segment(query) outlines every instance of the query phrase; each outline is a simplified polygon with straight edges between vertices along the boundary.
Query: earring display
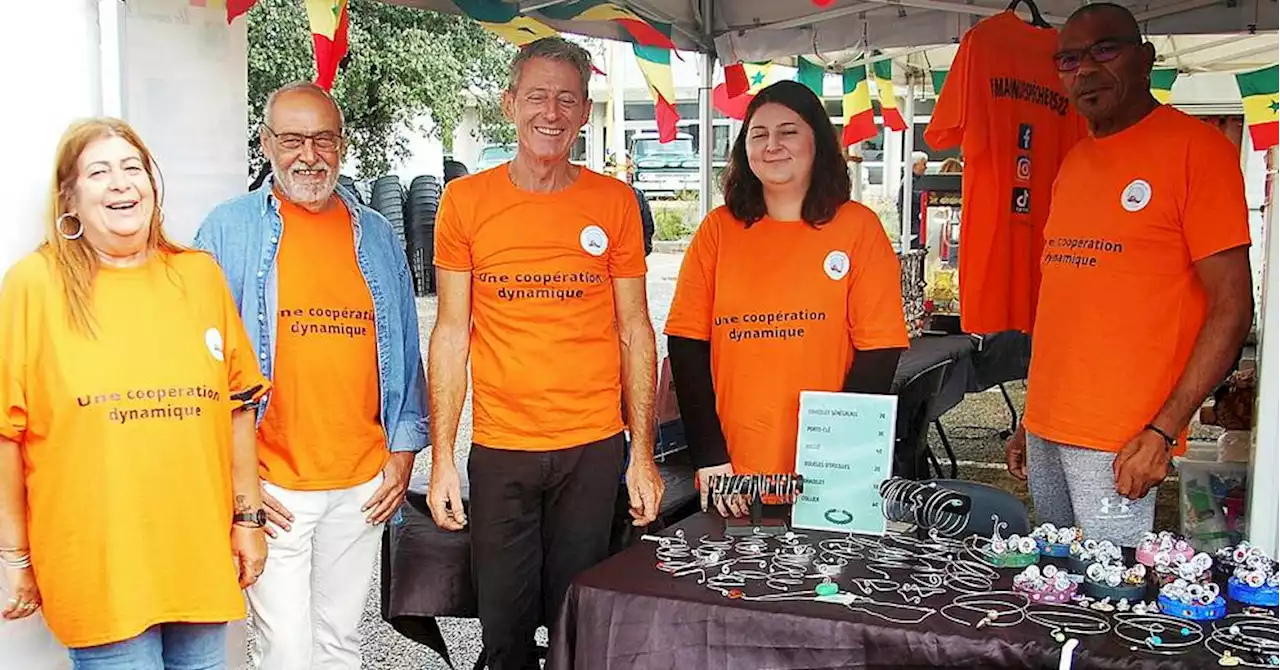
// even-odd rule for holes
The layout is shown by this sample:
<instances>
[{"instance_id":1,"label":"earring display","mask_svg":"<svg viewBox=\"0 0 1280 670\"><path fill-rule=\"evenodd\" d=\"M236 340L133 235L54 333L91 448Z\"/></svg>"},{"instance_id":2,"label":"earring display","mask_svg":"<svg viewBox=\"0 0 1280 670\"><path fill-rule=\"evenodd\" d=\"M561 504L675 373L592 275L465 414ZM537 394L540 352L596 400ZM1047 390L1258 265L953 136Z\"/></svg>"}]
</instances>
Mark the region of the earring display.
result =
<instances>
[{"instance_id":1,"label":"earring display","mask_svg":"<svg viewBox=\"0 0 1280 670\"><path fill-rule=\"evenodd\" d=\"M1040 554L1036 541L1031 537L1012 534L1005 538L1001 537L1000 532L1008 526L1007 522L1000 521L998 515L993 515L992 519L994 523L992 536L980 550L985 561L997 567L1010 568L1023 568L1038 562Z\"/></svg>"},{"instance_id":2,"label":"earring display","mask_svg":"<svg viewBox=\"0 0 1280 670\"><path fill-rule=\"evenodd\" d=\"M1032 530L1030 535L1037 543L1038 549L1042 555L1061 558L1069 556L1071 546L1083 539L1083 533L1081 529L1074 527L1057 528L1052 523L1045 523Z\"/></svg>"},{"instance_id":3,"label":"earring display","mask_svg":"<svg viewBox=\"0 0 1280 670\"><path fill-rule=\"evenodd\" d=\"M1148 532L1144 537L1136 549L1136 561L1150 568L1155 567L1166 566L1190 560L1195 555L1195 550L1186 539L1176 534L1167 531L1163 531L1158 534Z\"/></svg>"},{"instance_id":4,"label":"earring display","mask_svg":"<svg viewBox=\"0 0 1280 670\"><path fill-rule=\"evenodd\" d=\"M1068 573L1060 570L1053 564L1044 565L1043 571L1037 564L1028 566L1013 578L1014 589L1025 594L1031 602L1058 604L1068 603L1077 591L1079 582Z\"/></svg>"},{"instance_id":5,"label":"earring display","mask_svg":"<svg viewBox=\"0 0 1280 670\"><path fill-rule=\"evenodd\" d=\"M1231 600L1253 606L1273 608L1280 607L1280 571L1275 560L1265 554L1261 547L1251 545L1246 541L1235 547L1224 548L1217 553L1217 563L1219 574L1228 574L1227 593Z\"/></svg>"},{"instance_id":6,"label":"earring display","mask_svg":"<svg viewBox=\"0 0 1280 670\"><path fill-rule=\"evenodd\" d=\"M1189 582L1179 578L1173 582L1166 584L1161 588L1158 600L1161 612L1194 621L1208 621L1222 618L1226 613L1226 600L1221 596L1219 586L1214 582Z\"/></svg>"}]
</instances>

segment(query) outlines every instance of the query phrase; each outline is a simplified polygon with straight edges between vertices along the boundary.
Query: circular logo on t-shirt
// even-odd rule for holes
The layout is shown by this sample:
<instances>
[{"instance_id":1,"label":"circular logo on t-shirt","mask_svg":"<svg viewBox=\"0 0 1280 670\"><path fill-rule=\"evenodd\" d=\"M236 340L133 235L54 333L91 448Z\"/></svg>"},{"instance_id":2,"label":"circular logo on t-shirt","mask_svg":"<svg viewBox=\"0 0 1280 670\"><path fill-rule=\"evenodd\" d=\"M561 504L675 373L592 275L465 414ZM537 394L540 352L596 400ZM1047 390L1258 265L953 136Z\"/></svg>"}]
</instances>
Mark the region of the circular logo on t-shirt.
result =
<instances>
[{"instance_id":1,"label":"circular logo on t-shirt","mask_svg":"<svg viewBox=\"0 0 1280 670\"><path fill-rule=\"evenodd\" d=\"M607 235L603 229L596 225L589 225L582 230L580 234L580 244L584 251L594 256L600 256L606 252L609 242Z\"/></svg>"},{"instance_id":2,"label":"circular logo on t-shirt","mask_svg":"<svg viewBox=\"0 0 1280 670\"><path fill-rule=\"evenodd\" d=\"M1148 204L1152 196L1152 190L1150 184L1144 180L1140 179L1135 179L1127 185L1122 193L1121 200L1122 207L1127 211L1132 212L1136 212L1145 208Z\"/></svg>"},{"instance_id":3,"label":"circular logo on t-shirt","mask_svg":"<svg viewBox=\"0 0 1280 670\"><path fill-rule=\"evenodd\" d=\"M224 361L223 344L223 340L219 331L215 328L210 327L205 333L205 343L214 359L220 361Z\"/></svg>"},{"instance_id":4,"label":"circular logo on t-shirt","mask_svg":"<svg viewBox=\"0 0 1280 670\"><path fill-rule=\"evenodd\" d=\"M823 264L823 270L830 279L835 280L843 279L848 273L850 264L850 260L848 254L842 251L836 250L830 252L825 258Z\"/></svg>"}]
</instances>

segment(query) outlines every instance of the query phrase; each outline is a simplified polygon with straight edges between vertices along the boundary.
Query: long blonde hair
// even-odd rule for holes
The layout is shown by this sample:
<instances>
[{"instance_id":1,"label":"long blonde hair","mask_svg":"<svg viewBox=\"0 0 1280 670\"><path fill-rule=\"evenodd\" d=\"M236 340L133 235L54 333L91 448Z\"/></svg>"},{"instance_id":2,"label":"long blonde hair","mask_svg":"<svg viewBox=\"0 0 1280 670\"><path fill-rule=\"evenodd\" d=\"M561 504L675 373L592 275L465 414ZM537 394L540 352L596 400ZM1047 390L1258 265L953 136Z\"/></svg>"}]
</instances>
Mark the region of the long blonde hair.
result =
<instances>
[{"instance_id":1,"label":"long blonde hair","mask_svg":"<svg viewBox=\"0 0 1280 670\"><path fill-rule=\"evenodd\" d=\"M99 258L83 236L69 240L60 232L60 219L68 210L79 173L77 162L88 145L98 140L111 137L120 137L137 149L147 170L147 176L154 193L154 206L147 243L149 251L181 252L186 249L168 239L162 229L161 195L154 158L137 133L124 120L102 117L73 122L64 133L58 144L50 198L51 202L50 216L46 222L46 238L40 249L51 256L62 280L69 319L73 328L89 336L93 332L91 308L93 282L100 265Z\"/></svg>"}]
</instances>

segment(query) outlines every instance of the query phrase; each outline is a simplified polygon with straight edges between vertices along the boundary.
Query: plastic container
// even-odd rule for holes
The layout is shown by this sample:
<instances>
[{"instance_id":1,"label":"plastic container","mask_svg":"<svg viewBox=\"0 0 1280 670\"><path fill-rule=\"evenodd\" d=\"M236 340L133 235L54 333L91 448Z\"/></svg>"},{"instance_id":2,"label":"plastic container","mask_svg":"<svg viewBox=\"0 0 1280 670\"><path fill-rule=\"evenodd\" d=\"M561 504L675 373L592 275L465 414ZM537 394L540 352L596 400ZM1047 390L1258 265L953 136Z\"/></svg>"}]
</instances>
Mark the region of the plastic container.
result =
<instances>
[{"instance_id":1,"label":"plastic container","mask_svg":"<svg viewBox=\"0 0 1280 670\"><path fill-rule=\"evenodd\" d=\"M1211 458L1205 449L1187 455L1201 458L1175 458L1175 464L1180 474L1181 533L1198 549L1212 554L1224 547L1237 545L1244 537L1247 519L1248 463L1217 462L1216 444Z\"/></svg>"},{"instance_id":2,"label":"plastic container","mask_svg":"<svg viewBox=\"0 0 1280 670\"><path fill-rule=\"evenodd\" d=\"M1280 608L1280 587L1270 586L1252 587L1233 576L1227 581L1227 595L1233 601L1254 606L1270 608Z\"/></svg>"},{"instance_id":3,"label":"plastic container","mask_svg":"<svg viewBox=\"0 0 1280 670\"><path fill-rule=\"evenodd\" d=\"M1144 602L1148 584L1128 585L1122 585L1115 588L1103 583L1085 580L1084 587L1086 594L1095 599L1110 598L1112 603L1117 603L1122 599L1126 599L1131 603Z\"/></svg>"},{"instance_id":4,"label":"plastic container","mask_svg":"<svg viewBox=\"0 0 1280 670\"><path fill-rule=\"evenodd\" d=\"M1220 595L1211 605L1193 605L1174 600L1162 595L1156 599L1161 613L1167 615L1195 621L1208 621L1220 619L1225 616L1227 608L1225 599Z\"/></svg>"},{"instance_id":5,"label":"plastic container","mask_svg":"<svg viewBox=\"0 0 1280 670\"><path fill-rule=\"evenodd\" d=\"M1030 565L1037 564L1040 558L1040 553L1023 554L1019 553L1006 553L1004 554L992 554L988 556L987 562L993 566L999 568L1024 568Z\"/></svg>"},{"instance_id":6,"label":"plastic container","mask_svg":"<svg viewBox=\"0 0 1280 670\"><path fill-rule=\"evenodd\" d=\"M1070 558L1070 545L1059 543L1049 543L1041 538L1036 540L1039 551L1042 555L1058 558Z\"/></svg>"},{"instance_id":7,"label":"plastic container","mask_svg":"<svg viewBox=\"0 0 1280 670\"><path fill-rule=\"evenodd\" d=\"M1068 571L1074 574L1085 575L1089 566L1093 561L1085 561L1073 556L1069 556L1067 563Z\"/></svg>"},{"instance_id":8,"label":"plastic container","mask_svg":"<svg viewBox=\"0 0 1280 670\"><path fill-rule=\"evenodd\" d=\"M1071 602L1071 598L1075 595L1078 589L1078 584L1072 581L1065 591L1040 591L1027 588L1019 584L1014 584L1014 590L1025 595L1032 603L1064 604Z\"/></svg>"}]
</instances>

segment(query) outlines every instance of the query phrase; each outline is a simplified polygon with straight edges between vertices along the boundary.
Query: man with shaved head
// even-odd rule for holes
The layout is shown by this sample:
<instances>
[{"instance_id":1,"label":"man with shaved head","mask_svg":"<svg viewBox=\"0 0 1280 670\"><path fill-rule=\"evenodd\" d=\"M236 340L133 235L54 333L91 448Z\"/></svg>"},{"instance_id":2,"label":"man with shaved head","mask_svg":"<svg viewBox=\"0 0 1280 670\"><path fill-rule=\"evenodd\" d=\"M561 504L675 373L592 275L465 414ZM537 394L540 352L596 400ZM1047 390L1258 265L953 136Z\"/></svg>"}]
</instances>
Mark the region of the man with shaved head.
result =
<instances>
[{"instance_id":1,"label":"man with shaved head","mask_svg":"<svg viewBox=\"0 0 1280 670\"><path fill-rule=\"evenodd\" d=\"M1165 478L1172 456L1183 451L1189 419L1233 365L1253 318L1246 203L1238 149L1215 128L1155 100L1149 91L1155 48L1143 39L1133 15L1124 7L1099 2L1079 9L1061 30L1055 63L1072 104L1088 122L1091 135L1073 147L1058 173L1047 227L1024 426L1007 444L1008 467L1015 476L1028 479L1037 514L1054 525L1082 527L1086 536L1134 547L1153 524L1156 486Z\"/></svg>"},{"instance_id":2,"label":"man with shaved head","mask_svg":"<svg viewBox=\"0 0 1280 670\"><path fill-rule=\"evenodd\" d=\"M225 273L263 371L274 382L271 396L259 409L257 439L265 516L252 522L267 524L269 557L263 577L248 593L255 633L251 659L260 670L354 670L361 667L359 626L384 524L403 500L415 454L427 444L424 368L421 359L416 308L406 255L387 220L336 186L346 144L341 111L327 92L311 83L295 83L273 92L265 106L259 141L272 169L272 178L255 191L218 206L201 226L195 244L213 254Z\"/></svg>"}]
</instances>

